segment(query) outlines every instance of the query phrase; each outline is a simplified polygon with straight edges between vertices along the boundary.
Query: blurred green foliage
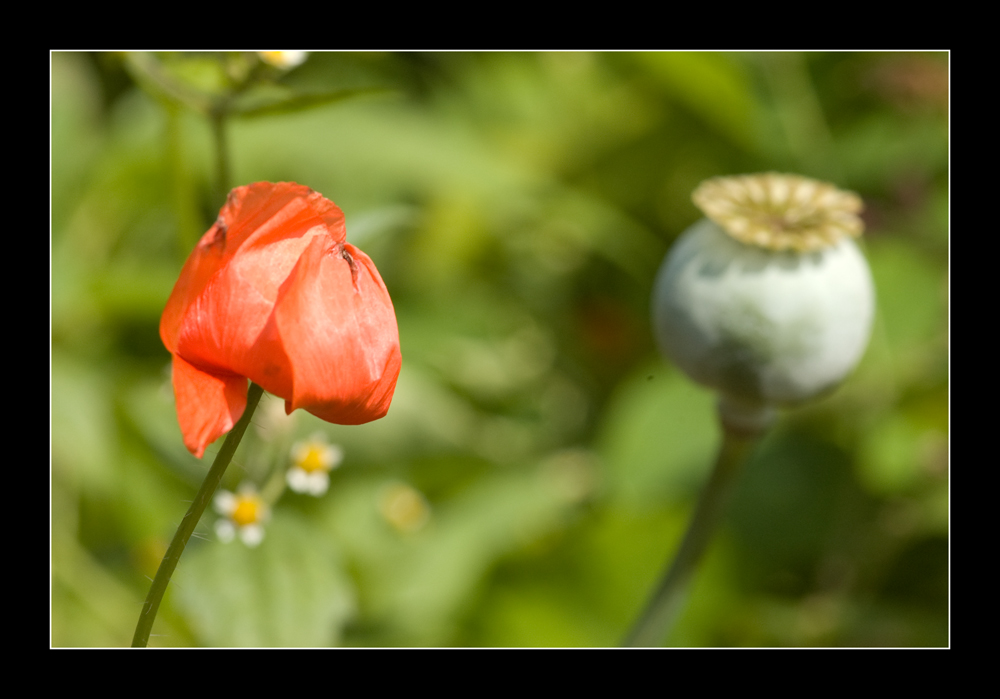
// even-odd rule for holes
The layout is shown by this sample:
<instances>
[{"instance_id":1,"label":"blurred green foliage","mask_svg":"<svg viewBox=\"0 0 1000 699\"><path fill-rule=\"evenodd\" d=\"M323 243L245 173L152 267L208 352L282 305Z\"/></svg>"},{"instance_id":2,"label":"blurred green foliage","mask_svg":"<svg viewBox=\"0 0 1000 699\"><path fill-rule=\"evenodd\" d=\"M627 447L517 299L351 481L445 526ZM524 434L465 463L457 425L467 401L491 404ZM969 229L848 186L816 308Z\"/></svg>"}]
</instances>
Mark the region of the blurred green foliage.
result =
<instances>
[{"instance_id":1,"label":"blurred green foliage","mask_svg":"<svg viewBox=\"0 0 1000 699\"><path fill-rule=\"evenodd\" d=\"M177 427L158 319L183 261L218 212L212 131L196 100L224 93L235 63L261 72L254 89L239 93L228 133L233 185L264 180L306 183L344 208L349 238L377 263L397 309L404 364L389 416L363 427L336 427L299 413L284 418L281 401L268 396L223 485L230 489L286 466L291 441L320 431L347 454L324 497L283 494L259 548L217 542L208 515L184 555L157 621L150 645L297 646L345 645L612 646L620 643L677 544L718 444L712 397L656 356L646 318L653 276L670 243L699 216L689 194L706 177L769 170L797 172L858 191L866 201L866 248L880 296L875 333L863 364L834 395L784 416L740 478L732 507L692 587L687 608L669 642L695 646L943 646L948 636L948 54L895 53L515 53L315 54L288 72L254 65L255 56L52 54L52 293L52 645L127 646L155 566L207 467L186 453ZM136 83L138 60L194 86L184 100ZM404 485L421 517L395 519L384 503Z\"/></svg>"}]
</instances>

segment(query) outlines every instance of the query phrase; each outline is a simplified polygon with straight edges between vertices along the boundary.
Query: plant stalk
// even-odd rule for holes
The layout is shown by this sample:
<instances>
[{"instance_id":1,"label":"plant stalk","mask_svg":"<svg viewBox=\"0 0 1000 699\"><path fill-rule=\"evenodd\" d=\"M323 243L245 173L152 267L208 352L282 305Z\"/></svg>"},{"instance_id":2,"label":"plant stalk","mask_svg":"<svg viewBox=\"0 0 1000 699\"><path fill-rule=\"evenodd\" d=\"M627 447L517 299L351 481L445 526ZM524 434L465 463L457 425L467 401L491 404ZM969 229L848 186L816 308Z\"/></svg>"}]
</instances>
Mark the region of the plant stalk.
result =
<instances>
[{"instance_id":1,"label":"plant stalk","mask_svg":"<svg viewBox=\"0 0 1000 699\"><path fill-rule=\"evenodd\" d=\"M760 432L749 433L728 427L723 419L723 441L712 474L702 493L679 549L645 610L628 635L623 645L627 647L639 647L660 646L682 609L688 585L721 517L741 466L759 438Z\"/></svg>"},{"instance_id":2,"label":"plant stalk","mask_svg":"<svg viewBox=\"0 0 1000 699\"><path fill-rule=\"evenodd\" d=\"M228 144L227 113L223 107L219 107L209 115L212 128L215 148L216 182L216 200L220 208L225 202L231 186L230 163Z\"/></svg>"},{"instance_id":3,"label":"plant stalk","mask_svg":"<svg viewBox=\"0 0 1000 699\"><path fill-rule=\"evenodd\" d=\"M227 436L200 488L178 528L158 569L142 609L132 642L132 647L147 647L151 629L167 586L188 541L216 490L248 426L263 392L263 388L252 382L248 391L246 407L242 416Z\"/></svg>"}]
</instances>

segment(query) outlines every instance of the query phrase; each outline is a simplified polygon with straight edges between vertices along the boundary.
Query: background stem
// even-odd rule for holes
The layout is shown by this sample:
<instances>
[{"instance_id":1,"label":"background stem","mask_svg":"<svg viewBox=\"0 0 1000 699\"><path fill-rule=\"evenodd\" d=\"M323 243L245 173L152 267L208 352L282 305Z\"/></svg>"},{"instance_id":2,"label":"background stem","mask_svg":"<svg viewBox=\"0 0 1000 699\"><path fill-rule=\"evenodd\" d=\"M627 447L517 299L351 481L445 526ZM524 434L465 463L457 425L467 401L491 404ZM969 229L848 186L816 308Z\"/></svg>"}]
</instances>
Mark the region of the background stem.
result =
<instances>
[{"instance_id":1,"label":"background stem","mask_svg":"<svg viewBox=\"0 0 1000 699\"><path fill-rule=\"evenodd\" d=\"M722 443L713 472L701 495L680 547L672 563L666 571L652 599L624 642L624 646L639 647L660 645L681 610L688 584L721 516L741 465L759 438L759 434L748 434L724 426Z\"/></svg>"},{"instance_id":2,"label":"background stem","mask_svg":"<svg viewBox=\"0 0 1000 699\"><path fill-rule=\"evenodd\" d=\"M146 647L152 626L167 586L188 541L208 504L211 500L244 434L263 392L261 386L251 383L248 391L246 407L242 416L227 436L195 498L179 526L156 574L142 609L132 642L132 647Z\"/></svg>"},{"instance_id":3,"label":"background stem","mask_svg":"<svg viewBox=\"0 0 1000 699\"><path fill-rule=\"evenodd\" d=\"M216 173L216 200L220 208L225 202L230 189L230 164L227 137L227 113L224 108L219 107L210 115L215 147Z\"/></svg>"}]
</instances>

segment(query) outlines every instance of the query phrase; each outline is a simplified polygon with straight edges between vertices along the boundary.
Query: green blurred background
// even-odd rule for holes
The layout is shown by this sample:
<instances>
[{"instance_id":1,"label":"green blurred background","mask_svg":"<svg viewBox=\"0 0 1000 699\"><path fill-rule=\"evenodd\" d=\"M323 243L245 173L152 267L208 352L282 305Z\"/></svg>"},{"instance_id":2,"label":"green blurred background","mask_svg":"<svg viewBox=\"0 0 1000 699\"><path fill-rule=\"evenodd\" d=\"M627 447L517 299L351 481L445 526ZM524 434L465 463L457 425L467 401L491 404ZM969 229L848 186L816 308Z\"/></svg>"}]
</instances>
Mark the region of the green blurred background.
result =
<instances>
[{"instance_id":1,"label":"green blurred background","mask_svg":"<svg viewBox=\"0 0 1000 699\"><path fill-rule=\"evenodd\" d=\"M673 240L700 216L689 194L706 177L771 170L801 173L859 192L866 202L865 249L877 284L878 312L871 346L856 373L832 396L784 415L747 467L669 643L681 646L941 646L949 644L948 433L948 54L944 53L321 53L288 71L269 70L229 126L232 186L260 180L301 182L333 199L346 213L348 240L369 253L383 275L398 315L404 366L388 417L361 427L332 426L300 412L283 419L282 402L267 395L223 486L232 489L286 466L291 442L320 431L347 454L321 499L285 492L257 549L217 542L208 513L181 561L150 640L153 646L615 646L636 618L678 541L719 443L712 397L657 356L648 325L649 297L656 269ZM119 54L53 53L51 59L52 98L51 419L51 643L55 646L127 646L156 565L209 464L183 448L169 389L169 356L158 338L158 318L185 258L219 211L212 130L198 113L136 84L136 61ZM140 56L208 94L226 89L221 66L257 58L204 55Z\"/></svg>"}]
</instances>

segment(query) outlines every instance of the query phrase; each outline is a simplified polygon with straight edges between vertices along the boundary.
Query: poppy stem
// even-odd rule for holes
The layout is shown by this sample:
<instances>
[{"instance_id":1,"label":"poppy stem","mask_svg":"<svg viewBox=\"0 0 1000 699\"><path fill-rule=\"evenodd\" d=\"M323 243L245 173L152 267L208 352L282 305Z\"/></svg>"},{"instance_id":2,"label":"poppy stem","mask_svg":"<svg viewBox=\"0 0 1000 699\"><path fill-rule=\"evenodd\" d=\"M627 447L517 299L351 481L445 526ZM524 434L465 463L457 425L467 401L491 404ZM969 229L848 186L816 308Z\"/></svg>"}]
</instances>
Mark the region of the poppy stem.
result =
<instances>
[{"instance_id":1,"label":"poppy stem","mask_svg":"<svg viewBox=\"0 0 1000 699\"><path fill-rule=\"evenodd\" d=\"M255 383L251 383L248 391L246 407L242 416L227 436L196 496L178 528L158 569L142 609L132 642L132 647L146 647L154 620L167 586L188 541L218 486L239 445L264 390Z\"/></svg>"},{"instance_id":2,"label":"poppy stem","mask_svg":"<svg viewBox=\"0 0 1000 699\"><path fill-rule=\"evenodd\" d=\"M715 530L742 465L760 437L761 432L748 432L732 428L723 422L723 439L713 472L701 495L680 547L644 611L622 644L628 647L647 647L661 644L682 609L687 586Z\"/></svg>"}]
</instances>

